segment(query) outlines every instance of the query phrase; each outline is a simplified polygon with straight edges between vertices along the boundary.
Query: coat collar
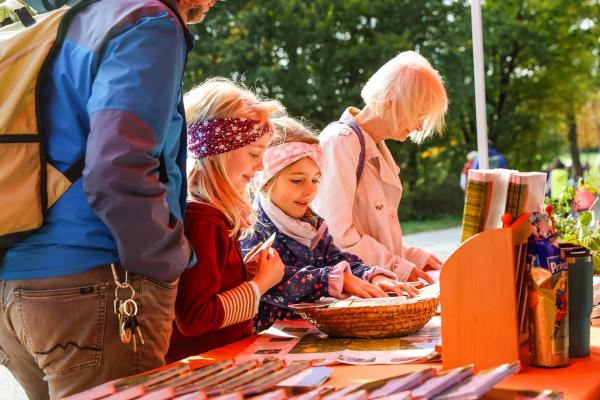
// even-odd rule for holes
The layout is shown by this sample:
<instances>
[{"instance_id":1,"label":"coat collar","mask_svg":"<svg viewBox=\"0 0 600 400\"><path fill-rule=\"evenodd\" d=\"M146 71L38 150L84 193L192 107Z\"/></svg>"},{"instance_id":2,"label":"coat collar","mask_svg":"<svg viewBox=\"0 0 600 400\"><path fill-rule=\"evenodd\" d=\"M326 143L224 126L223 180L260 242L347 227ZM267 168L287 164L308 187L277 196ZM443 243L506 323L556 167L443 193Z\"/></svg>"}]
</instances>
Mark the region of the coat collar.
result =
<instances>
[{"instance_id":1,"label":"coat collar","mask_svg":"<svg viewBox=\"0 0 600 400\"><path fill-rule=\"evenodd\" d=\"M268 232L277 232L277 236L284 238L285 241L291 241L297 243L302 246L307 247L305 246L278 229L274 222L272 221L259 203L255 204L257 215L257 221L256 223L261 225L261 230L263 229ZM316 243L320 242L322 238L328 235L328 227L325 225L319 235L319 237ZM315 214L317 221L315 228L318 230L321 228L324 223L324 219L321 217Z\"/></svg>"},{"instance_id":2,"label":"coat collar","mask_svg":"<svg viewBox=\"0 0 600 400\"><path fill-rule=\"evenodd\" d=\"M257 213L257 218L262 224L264 226L270 229L275 229L278 231L274 223L270 219L261 206L257 201L254 206ZM318 215L313 212L313 213L317 219L317 223L315 227L317 230L325 220Z\"/></svg>"}]
</instances>

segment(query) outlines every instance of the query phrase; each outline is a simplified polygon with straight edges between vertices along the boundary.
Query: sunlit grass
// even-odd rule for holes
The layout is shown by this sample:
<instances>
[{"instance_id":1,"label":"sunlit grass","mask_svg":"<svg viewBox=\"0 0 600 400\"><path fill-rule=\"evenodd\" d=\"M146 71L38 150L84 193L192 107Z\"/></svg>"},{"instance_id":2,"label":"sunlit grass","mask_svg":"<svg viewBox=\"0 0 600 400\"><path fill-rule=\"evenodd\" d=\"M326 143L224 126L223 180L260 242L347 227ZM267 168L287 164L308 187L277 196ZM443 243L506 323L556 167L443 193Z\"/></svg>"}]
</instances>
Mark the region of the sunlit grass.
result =
<instances>
[{"instance_id":1,"label":"sunlit grass","mask_svg":"<svg viewBox=\"0 0 600 400\"><path fill-rule=\"evenodd\" d=\"M407 234L416 233L441 229L459 226L461 223L462 216L458 215L448 215L446 216L440 216L439 218L423 220L419 221L401 221L402 230L403 234Z\"/></svg>"}]
</instances>

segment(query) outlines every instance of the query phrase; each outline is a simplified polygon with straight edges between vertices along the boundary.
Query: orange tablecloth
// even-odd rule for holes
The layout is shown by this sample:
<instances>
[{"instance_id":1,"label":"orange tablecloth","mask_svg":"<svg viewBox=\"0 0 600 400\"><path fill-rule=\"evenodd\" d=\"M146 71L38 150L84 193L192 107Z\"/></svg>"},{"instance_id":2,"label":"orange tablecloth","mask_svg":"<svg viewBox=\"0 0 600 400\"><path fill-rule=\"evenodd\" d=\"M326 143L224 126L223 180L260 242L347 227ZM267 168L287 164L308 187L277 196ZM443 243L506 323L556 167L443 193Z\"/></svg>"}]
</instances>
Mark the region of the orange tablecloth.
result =
<instances>
[{"instance_id":1,"label":"orange tablecloth","mask_svg":"<svg viewBox=\"0 0 600 400\"><path fill-rule=\"evenodd\" d=\"M518 374L509 377L496 386L502 388L515 388L541 390L548 389L563 392L566 399L586 400L584 399L596 400L600 399L600 326L592 327L591 352L589 357L572 359L568 367L553 369L534 368L524 364L522 371ZM331 367L333 371L332 376L327 384L337 388L356 383L367 382L417 370L432 366L441 367L441 363L423 363L421 364L386 365L360 366L336 365ZM245 349L256 337L251 337L245 340L220 348L190 359L190 363L207 363L212 361L235 357ZM523 348L523 356L526 356L527 349Z\"/></svg>"}]
</instances>

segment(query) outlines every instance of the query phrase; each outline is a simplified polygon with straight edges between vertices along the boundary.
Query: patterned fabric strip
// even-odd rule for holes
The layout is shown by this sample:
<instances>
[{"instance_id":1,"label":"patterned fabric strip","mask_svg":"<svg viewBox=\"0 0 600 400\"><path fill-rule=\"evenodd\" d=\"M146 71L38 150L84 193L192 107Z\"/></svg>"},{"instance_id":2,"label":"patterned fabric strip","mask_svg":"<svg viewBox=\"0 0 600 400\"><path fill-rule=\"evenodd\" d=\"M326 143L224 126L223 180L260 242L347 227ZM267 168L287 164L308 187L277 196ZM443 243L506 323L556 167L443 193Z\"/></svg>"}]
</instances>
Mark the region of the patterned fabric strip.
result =
<instances>
[{"instance_id":1,"label":"patterned fabric strip","mask_svg":"<svg viewBox=\"0 0 600 400\"><path fill-rule=\"evenodd\" d=\"M222 119L205 120L201 120L189 125L187 129L188 137L188 154L194 158L198 159L215 155L231 151L245 146L256 141L264 135L271 132L271 125L268 123L261 123L260 121L243 118L220 118Z\"/></svg>"},{"instance_id":2,"label":"patterned fabric strip","mask_svg":"<svg viewBox=\"0 0 600 400\"><path fill-rule=\"evenodd\" d=\"M524 211L525 205L528 195L528 185L524 183L519 183L511 181L509 183L505 208L505 212L510 214L513 218L513 220L517 219Z\"/></svg>"},{"instance_id":3,"label":"patterned fabric strip","mask_svg":"<svg viewBox=\"0 0 600 400\"><path fill-rule=\"evenodd\" d=\"M258 171L254 177L254 183L259 190L262 190L267 183L276 175L288 166L303 158L308 157L312 159L322 172L323 167L322 163L323 157L321 147L317 144L311 144L300 142L289 142L267 148L263 156L263 161L264 167L262 171Z\"/></svg>"},{"instance_id":4,"label":"patterned fabric strip","mask_svg":"<svg viewBox=\"0 0 600 400\"><path fill-rule=\"evenodd\" d=\"M466 189L465 204L463 214L461 242L482 231L485 223L488 210L492 187L491 182L485 182L472 180L468 180Z\"/></svg>"},{"instance_id":5,"label":"patterned fabric strip","mask_svg":"<svg viewBox=\"0 0 600 400\"><path fill-rule=\"evenodd\" d=\"M224 310L224 317L223 322L220 328L222 328L252 319L256 314L260 296L257 296L257 291L251 282L246 282L232 289L218 294L217 295L223 306Z\"/></svg>"}]
</instances>

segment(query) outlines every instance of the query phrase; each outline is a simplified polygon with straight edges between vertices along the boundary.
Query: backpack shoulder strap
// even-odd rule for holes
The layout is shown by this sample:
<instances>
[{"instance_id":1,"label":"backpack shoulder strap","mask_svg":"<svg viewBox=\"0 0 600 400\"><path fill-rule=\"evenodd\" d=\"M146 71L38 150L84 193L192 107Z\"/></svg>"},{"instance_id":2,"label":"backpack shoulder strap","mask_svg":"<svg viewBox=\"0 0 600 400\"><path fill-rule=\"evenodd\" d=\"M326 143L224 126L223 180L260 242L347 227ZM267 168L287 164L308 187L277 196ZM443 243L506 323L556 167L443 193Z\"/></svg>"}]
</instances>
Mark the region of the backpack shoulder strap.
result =
<instances>
[{"instance_id":1,"label":"backpack shoulder strap","mask_svg":"<svg viewBox=\"0 0 600 400\"><path fill-rule=\"evenodd\" d=\"M85 165L85 156L83 156L62 173L73 183L78 180L82 176ZM75 14L97 0L79 0L72 8L72 9L67 16L68 20L63 24L67 25L59 32L59 45L66 34L68 25L71 21ZM173 11L182 27L184 32L188 49L188 50L192 47L189 31L183 21L177 9L172 6L168 1L161 0L161 2ZM159 155L159 181L162 183L168 183L168 177L165 159L164 152Z\"/></svg>"},{"instance_id":2,"label":"backpack shoulder strap","mask_svg":"<svg viewBox=\"0 0 600 400\"><path fill-rule=\"evenodd\" d=\"M193 47L193 40L192 35L186 24L183 20L179 11L170 1L166 0L159 0L173 12L177 18L182 28L186 42L187 51L190 52Z\"/></svg>"},{"instance_id":3,"label":"backpack shoulder strap","mask_svg":"<svg viewBox=\"0 0 600 400\"><path fill-rule=\"evenodd\" d=\"M358 185L363 171L366 157L365 150L366 146L364 136L361 129L355 121L350 118L343 118L337 121L348 126L352 129L357 136L359 140L361 149L359 156L359 161L356 172L356 181Z\"/></svg>"}]
</instances>

